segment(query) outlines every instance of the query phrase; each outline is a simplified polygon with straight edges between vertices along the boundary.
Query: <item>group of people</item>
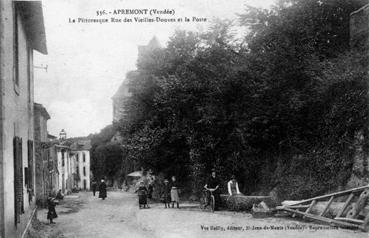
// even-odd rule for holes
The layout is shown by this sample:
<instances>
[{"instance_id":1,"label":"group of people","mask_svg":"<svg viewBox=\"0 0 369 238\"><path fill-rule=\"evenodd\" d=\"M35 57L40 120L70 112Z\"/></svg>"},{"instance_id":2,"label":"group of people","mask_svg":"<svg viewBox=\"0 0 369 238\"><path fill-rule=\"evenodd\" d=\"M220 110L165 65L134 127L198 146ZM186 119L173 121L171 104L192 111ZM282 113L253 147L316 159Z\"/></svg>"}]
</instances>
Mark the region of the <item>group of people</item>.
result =
<instances>
[{"instance_id":1,"label":"group of people","mask_svg":"<svg viewBox=\"0 0 369 238\"><path fill-rule=\"evenodd\" d=\"M220 182L218 178L216 177L216 173L215 169L213 169L210 177L207 181L204 187L206 190L210 190L214 196L215 202L214 210L218 210L220 202L220 192L219 188L220 186ZM231 175L231 180L227 183L228 194L231 196L240 195L242 195L239 190L238 182L237 181L235 175ZM207 193L208 197L207 201L210 202L210 199L211 193Z\"/></svg>"},{"instance_id":2,"label":"group of people","mask_svg":"<svg viewBox=\"0 0 369 238\"><path fill-rule=\"evenodd\" d=\"M97 181L93 181L91 185L92 190L93 194L94 197L95 195L98 187L99 195L98 197L102 199L102 201L103 199L104 201L107 196L107 186L104 180L103 178L98 186Z\"/></svg>"},{"instance_id":3,"label":"group of people","mask_svg":"<svg viewBox=\"0 0 369 238\"><path fill-rule=\"evenodd\" d=\"M171 182L167 179L164 180L164 184L162 194L162 198L165 205L165 208L170 208L170 206L171 204L173 209L175 204L176 204L176 207L179 208L179 186L175 176L172 176L171 178Z\"/></svg>"},{"instance_id":4,"label":"group of people","mask_svg":"<svg viewBox=\"0 0 369 238\"><path fill-rule=\"evenodd\" d=\"M168 179L164 179L164 184L162 188L161 195L162 201L164 202L165 208L175 207L179 208L179 201L180 203L179 194L179 186L175 176L172 176L170 182ZM206 183L204 187L206 190L210 190L214 196L215 200L215 210L219 209L220 197L220 181L216 175L216 171L213 169L209 178ZM146 187L143 181L141 181L136 191L138 195L139 204L139 208L149 208L147 201L147 198L151 198L153 189L152 182ZM235 175L231 175L231 179L227 184L228 192L230 196L238 195L242 195L239 190L238 182L237 181ZM208 193L209 198L211 193ZM211 199L206 199L209 201Z\"/></svg>"},{"instance_id":5,"label":"group of people","mask_svg":"<svg viewBox=\"0 0 369 238\"><path fill-rule=\"evenodd\" d=\"M178 209L179 207L179 186L175 176L172 176L170 181L167 179L164 180L163 188L161 192L161 196L166 208L174 208L175 204ZM138 195L139 201L139 208L149 208L147 200L152 198L153 188L152 180L146 187L143 181L141 181L136 191ZM219 206L220 196L220 182L216 175L216 171L212 170L210 178L207 181L204 187L207 190L211 190L214 196L215 200L215 210L217 210ZM50 224L54 224L53 219L57 218L57 214L55 208L58 203L58 198L60 201L63 197L60 189L57 194L56 198L53 198L50 194L47 200L48 209L47 218L50 222ZM107 186L103 178L98 186L97 181L93 181L91 186L92 188L93 195L94 197L98 188L99 193L99 197L104 201L107 196ZM228 192L230 196L241 195L236 177L232 174L231 180L227 184ZM211 193L208 193L209 198Z\"/></svg>"},{"instance_id":6,"label":"group of people","mask_svg":"<svg viewBox=\"0 0 369 238\"><path fill-rule=\"evenodd\" d=\"M171 176L171 182L167 179L164 180L164 183L163 188L161 192L161 196L166 208L170 208L170 205L174 208L175 203L177 208L179 208L179 187L175 176ZM138 195L139 207L140 208L149 208L147 200L147 198L151 199L152 198L153 186L152 182L149 183L147 188L145 185L143 181L141 181L136 191Z\"/></svg>"}]
</instances>

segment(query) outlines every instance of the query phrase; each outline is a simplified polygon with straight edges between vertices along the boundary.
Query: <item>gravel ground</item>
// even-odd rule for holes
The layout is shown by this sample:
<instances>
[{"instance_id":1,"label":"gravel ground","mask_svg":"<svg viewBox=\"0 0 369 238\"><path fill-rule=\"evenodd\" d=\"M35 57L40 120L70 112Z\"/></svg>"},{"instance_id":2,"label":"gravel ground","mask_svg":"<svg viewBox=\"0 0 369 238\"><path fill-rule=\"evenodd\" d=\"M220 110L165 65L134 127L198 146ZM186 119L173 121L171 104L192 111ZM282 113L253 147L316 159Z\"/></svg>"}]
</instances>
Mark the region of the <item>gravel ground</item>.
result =
<instances>
[{"instance_id":1,"label":"gravel ground","mask_svg":"<svg viewBox=\"0 0 369 238\"><path fill-rule=\"evenodd\" d=\"M58 217L53 225L47 225L46 215L47 210L38 210L38 218L41 225L37 228L42 237L70 238L74 237L105 238L125 237L134 238L138 237L161 238L234 237L240 238L248 237L252 238L267 237L298 237L353 238L368 237L368 234L356 231L341 229L332 229L331 227L282 218L268 218L258 219L252 218L250 214L221 211L213 213L202 211L192 204L181 204L181 209L165 209L162 204L151 204L149 209L138 209L137 196L131 193L119 192L108 192L108 198L104 201L95 197L90 193L79 193L65 198L57 208Z\"/></svg>"}]
</instances>

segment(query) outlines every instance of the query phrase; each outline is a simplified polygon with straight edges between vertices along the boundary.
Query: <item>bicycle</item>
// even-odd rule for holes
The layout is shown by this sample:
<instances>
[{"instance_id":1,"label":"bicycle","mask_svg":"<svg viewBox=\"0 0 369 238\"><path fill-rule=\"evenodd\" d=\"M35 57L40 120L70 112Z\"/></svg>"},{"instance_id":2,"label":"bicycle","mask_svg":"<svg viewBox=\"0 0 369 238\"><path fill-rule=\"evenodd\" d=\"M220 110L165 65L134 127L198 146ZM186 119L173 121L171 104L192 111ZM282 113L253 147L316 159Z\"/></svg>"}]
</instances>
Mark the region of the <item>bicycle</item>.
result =
<instances>
[{"instance_id":1,"label":"bicycle","mask_svg":"<svg viewBox=\"0 0 369 238\"><path fill-rule=\"evenodd\" d=\"M202 191L202 195L200 199L200 208L204 210L205 209L208 207L210 207L211 211L214 212L215 208L215 195L214 197L213 193L215 190L216 189L211 189L207 188ZM210 195L209 197L208 194L210 191ZM210 201L208 200L209 198L210 197Z\"/></svg>"}]
</instances>

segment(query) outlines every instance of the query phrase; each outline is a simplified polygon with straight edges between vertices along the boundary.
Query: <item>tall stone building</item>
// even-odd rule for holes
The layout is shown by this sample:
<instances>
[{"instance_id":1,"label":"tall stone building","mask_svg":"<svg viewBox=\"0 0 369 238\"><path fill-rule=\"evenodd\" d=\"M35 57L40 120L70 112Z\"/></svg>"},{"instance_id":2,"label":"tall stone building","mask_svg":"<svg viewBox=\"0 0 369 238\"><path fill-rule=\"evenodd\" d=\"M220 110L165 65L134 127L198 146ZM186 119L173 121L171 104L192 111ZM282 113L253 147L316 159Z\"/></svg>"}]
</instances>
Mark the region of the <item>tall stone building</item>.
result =
<instances>
[{"instance_id":1,"label":"tall stone building","mask_svg":"<svg viewBox=\"0 0 369 238\"><path fill-rule=\"evenodd\" d=\"M128 84L127 80L124 80L112 98L113 104L113 124L118 122L123 119L126 114L126 108L124 108L124 104L128 99L131 95L131 94L128 89ZM138 63L147 56L147 54L153 51L153 50L161 48L161 46L159 42L155 36L154 36L147 45L142 45L138 46ZM132 71L127 74L135 75L135 71Z\"/></svg>"},{"instance_id":2,"label":"tall stone building","mask_svg":"<svg viewBox=\"0 0 369 238\"><path fill-rule=\"evenodd\" d=\"M42 6L41 1L0 1L0 108L0 222L0 238L14 238L21 237L26 231L28 222L34 215L36 210L34 194L35 188L34 136L34 120L33 115L34 111L33 54L34 50L47 55L46 39L44 25Z\"/></svg>"},{"instance_id":3,"label":"tall stone building","mask_svg":"<svg viewBox=\"0 0 369 238\"><path fill-rule=\"evenodd\" d=\"M126 114L126 111L123 105L124 105L125 101L130 97L130 93L128 90L128 85L126 81L124 81L120 86L119 88L112 98L113 104L113 123L116 123L123 119Z\"/></svg>"}]
</instances>

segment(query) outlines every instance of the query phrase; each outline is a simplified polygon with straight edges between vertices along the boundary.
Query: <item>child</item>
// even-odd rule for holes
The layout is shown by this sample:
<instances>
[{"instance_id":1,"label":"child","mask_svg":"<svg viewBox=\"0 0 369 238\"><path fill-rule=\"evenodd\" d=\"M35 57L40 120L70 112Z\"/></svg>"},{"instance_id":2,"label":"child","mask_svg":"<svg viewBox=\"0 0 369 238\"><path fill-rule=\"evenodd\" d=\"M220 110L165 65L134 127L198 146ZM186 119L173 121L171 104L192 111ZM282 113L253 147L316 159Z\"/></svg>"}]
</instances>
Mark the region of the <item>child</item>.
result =
<instances>
[{"instance_id":1,"label":"child","mask_svg":"<svg viewBox=\"0 0 369 238\"><path fill-rule=\"evenodd\" d=\"M138 189L137 190L138 195L139 199L139 208L141 209L143 204L143 208L149 208L147 204L147 197L148 191L146 187L145 187L143 182L141 181Z\"/></svg>"},{"instance_id":2,"label":"child","mask_svg":"<svg viewBox=\"0 0 369 238\"><path fill-rule=\"evenodd\" d=\"M52 221L54 220L52 219L57 218L57 216L56 212L55 207L57 203L53 197L49 196L47 200L48 208L47 219L50 220L50 224L54 224L56 223Z\"/></svg>"},{"instance_id":3,"label":"child","mask_svg":"<svg viewBox=\"0 0 369 238\"><path fill-rule=\"evenodd\" d=\"M170 193L171 189L171 185L170 187L168 179L165 179L164 182L163 193L162 193L164 204L165 202L165 208L170 208L171 196L170 198L171 194Z\"/></svg>"}]
</instances>

